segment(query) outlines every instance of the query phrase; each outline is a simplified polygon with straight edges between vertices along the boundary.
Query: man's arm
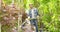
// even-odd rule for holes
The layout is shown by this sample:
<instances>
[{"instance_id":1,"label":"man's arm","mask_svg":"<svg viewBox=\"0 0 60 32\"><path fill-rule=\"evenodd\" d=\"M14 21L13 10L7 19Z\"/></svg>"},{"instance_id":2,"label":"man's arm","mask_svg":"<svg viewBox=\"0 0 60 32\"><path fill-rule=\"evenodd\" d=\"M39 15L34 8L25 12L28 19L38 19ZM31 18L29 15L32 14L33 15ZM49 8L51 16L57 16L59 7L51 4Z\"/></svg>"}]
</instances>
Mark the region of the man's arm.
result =
<instances>
[{"instance_id":1,"label":"man's arm","mask_svg":"<svg viewBox=\"0 0 60 32\"><path fill-rule=\"evenodd\" d=\"M39 16L38 9L36 9L37 17L38 20L39 18Z\"/></svg>"},{"instance_id":2,"label":"man's arm","mask_svg":"<svg viewBox=\"0 0 60 32\"><path fill-rule=\"evenodd\" d=\"M30 18L30 11L28 10L26 10L27 18L25 18L29 20Z\"/></svg>"}]
</instances>

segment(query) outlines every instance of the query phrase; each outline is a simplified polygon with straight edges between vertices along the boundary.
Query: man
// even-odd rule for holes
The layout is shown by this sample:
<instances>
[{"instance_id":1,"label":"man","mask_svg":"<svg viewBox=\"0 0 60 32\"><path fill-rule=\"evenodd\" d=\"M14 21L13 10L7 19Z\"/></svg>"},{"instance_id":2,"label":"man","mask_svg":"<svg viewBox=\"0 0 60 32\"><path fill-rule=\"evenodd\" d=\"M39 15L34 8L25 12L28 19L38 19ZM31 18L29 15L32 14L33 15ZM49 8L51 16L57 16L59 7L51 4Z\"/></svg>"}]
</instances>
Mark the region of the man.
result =
<instances>
[{"instance_id":1,"label":"man","mask_svg":"<svg viewBox=\"0 0 60 32\"><path fill-rule=\"evenodd\" d=\"M29 4L30 10L29 8L28 19L30 19L31 25L34 25L36 29L36 32L38 32L37 20L38 14L38 10L37 9L33 7L33 4Z\"/></svg>"}]
</instances>

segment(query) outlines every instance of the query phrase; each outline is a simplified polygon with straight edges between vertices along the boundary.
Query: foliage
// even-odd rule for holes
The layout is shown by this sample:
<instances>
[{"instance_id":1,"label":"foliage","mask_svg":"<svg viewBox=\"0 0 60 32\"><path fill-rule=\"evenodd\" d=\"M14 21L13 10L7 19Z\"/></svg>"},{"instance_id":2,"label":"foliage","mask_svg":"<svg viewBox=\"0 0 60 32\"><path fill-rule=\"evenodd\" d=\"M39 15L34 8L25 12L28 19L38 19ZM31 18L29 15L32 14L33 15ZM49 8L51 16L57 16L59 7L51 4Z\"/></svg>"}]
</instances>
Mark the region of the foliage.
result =
<instances>
[{"instance_id":1,"label":"foliage","mask_svg":"<svg viewBox=\"0 0 60 32\"><path fill-rule=\"evenodd\" d=\"M40 22L39 20L38 25L40 31L40 27L41 25L44 26L43 29L44 31L55 32L60 32L60 0L28 0L30 1L26 0L21 0L23 2L19 2L21 1L19 0L14 0L16 4L17 2L18 5L20 8L21 6L19 6L19 5L22 5L23 8L24 6L25 9L29 9L29 6L27 6L31 3L33 3L36 8L38 8L38 11L40 15L40 20L39 18ZM3 0L4 2L5 3L9 5L12 1L12 0ZM0 16L0 22L2 20ZM1 11L0 14L1 15L2 15ZM42 24L40 23L44 23ZM4 14L3 13L3 15L4 15Z\"/></svg>"}]
</instances>

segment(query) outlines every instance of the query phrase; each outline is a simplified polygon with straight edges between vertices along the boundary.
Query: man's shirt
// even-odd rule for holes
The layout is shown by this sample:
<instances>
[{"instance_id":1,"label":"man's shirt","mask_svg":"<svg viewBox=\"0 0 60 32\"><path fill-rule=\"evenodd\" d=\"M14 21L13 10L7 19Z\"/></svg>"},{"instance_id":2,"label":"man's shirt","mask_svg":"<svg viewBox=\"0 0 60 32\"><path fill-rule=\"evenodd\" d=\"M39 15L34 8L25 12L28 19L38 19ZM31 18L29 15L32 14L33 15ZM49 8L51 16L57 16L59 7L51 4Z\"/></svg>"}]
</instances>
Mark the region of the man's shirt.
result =
<instances>
[{"instance_id":1,"label":"man's shirt","mask_svg":"<svg viewBox=\"0 0 60 32\"><path fill-rule=\"evenodd\" d=\"M35 8L29 10L29 14L27 14L31 17L29 18L36 18L38 15L38 10Z\"/></svg>"},{"instance_id":2,"label":"man's shirt","mask_svg":"<svg viewBox=\"0 0 60 32\"><path fill-rule=\"evenodd\" d=\"M31 11L32 15L32 18L36 18L34 16L34 9L31 9L32 13Z\"/></svg>"}]
</instances>

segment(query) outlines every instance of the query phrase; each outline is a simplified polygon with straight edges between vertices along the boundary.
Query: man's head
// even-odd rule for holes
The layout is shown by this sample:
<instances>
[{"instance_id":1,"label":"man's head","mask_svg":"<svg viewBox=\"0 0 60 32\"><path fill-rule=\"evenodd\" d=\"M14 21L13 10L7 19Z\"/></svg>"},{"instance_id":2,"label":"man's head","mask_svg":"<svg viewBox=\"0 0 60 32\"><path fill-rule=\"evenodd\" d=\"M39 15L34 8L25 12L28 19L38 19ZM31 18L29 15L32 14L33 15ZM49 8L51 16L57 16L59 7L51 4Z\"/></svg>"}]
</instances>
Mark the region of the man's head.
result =
<instances>
[{"instance_id":1,"label":"man's head","mask_svg":"<svg viewBox=\"0 0 60 32\"><path fill-rule=\"evenodd\" d=\"M29 4L29 7L32 9L33 8L33 4Z\"/></svg>"}]
</instances>

